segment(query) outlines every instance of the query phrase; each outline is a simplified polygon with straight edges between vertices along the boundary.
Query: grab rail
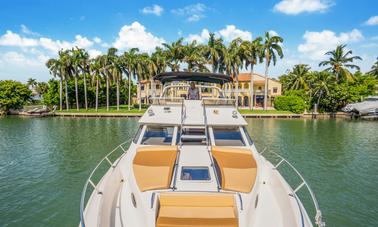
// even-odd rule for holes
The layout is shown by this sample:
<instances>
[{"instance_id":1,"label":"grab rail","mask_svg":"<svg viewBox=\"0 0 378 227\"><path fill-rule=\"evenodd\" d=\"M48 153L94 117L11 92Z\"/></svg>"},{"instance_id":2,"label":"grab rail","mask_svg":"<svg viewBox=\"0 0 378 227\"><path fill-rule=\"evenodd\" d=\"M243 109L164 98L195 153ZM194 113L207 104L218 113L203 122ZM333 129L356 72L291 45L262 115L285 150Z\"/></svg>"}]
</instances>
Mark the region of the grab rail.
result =
<instances>
[{"instance_id":1,"label":"grab rail","mask_svg":"<svg viewBox=\"0 0 378 227\"><path fill-rule=\"evenodd\" d=\"M292 192L295 197L298 198L297 192L305 186L311 197L315 210L316 210L316 214L314 218L315 220L315 224L319 227L325 227L325 222L322 221L322 214L316 198L315 195L310 187L306 181L296 168L288 161L283 157L275 152L269 150L268 152L273 154L277 156L281 160L273 167L278 171L280 170L276 169L284 163L286 163L297 175L301 180L301 183L293 190L292 188ZM261 155L266 151L268 150L264 149L260 154Z\"/></svg>"},{"instance_id":2,"label":"grab rail","mask_svg":"<svg viewBox=\"0 0 378 227\"><path fill-rule=\"evenodd\" d=\"M205 102L202 101L203 106L204 124L205 128L206 144L207 148L211 163L212 168L213 166L214 173L217 183L218 191L220 191L221 187L220 182L219 180L217 171L213 157L211 153L211 151L209 147L209 141L208 128L207 115L206 110L206 106Z\"/></svg>"},{"instance_id":3,"label":"grab rail","mask_svg":"<svg viewBox=\"0 0 378 227\"><path fill-rule=\"evenodd\" d=\"M81 227L85 227L85 219L84 215L85 205L85 198L87 190L88 184L92 186L92 187L98 194L102 194L102 192L98 190L97 186L100 181L101 183L101 179L96 185L92 180L92 178L95 173L101 165L105 160L110 165L109 169L111 167L115 168L118 164L119 161L122 156L126 154L127 150L123 149L123 145L131 141L133 139L130 139L120 144L105 156L96 166L92 171L85 183L83 189L80 202L80 223ZM110 161L109 156L119 148L124 152L122 154L116 161L112 162Z\"/></svg>"},{"instance_id":4,"label":"grab rail","mask_svg":"<svg viewBox=\"0 0 378 227\"><path fill-rule=\"evenodd\" d=\"M157 105L165 105L169 103L170 104L180 105L183 102L184 98L180 97L150 97L150 100L152 104Z\"/></svg>"}]
</instances>

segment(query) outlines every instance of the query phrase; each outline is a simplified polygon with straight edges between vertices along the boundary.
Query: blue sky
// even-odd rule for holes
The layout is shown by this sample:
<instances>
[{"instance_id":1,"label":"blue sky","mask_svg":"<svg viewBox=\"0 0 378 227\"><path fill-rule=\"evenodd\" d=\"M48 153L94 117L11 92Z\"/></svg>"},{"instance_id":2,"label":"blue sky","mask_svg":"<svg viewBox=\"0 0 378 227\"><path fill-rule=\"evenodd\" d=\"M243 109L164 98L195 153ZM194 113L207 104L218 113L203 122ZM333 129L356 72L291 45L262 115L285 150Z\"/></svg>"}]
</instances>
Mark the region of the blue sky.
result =
<instances>
[{"instance_id":1,"label":"blue sky","mask_svg":"<svg viewBox=\"0 0 378 227\"><path fill-rule=\"evenodd\" d=\"M214 32L226 41L238 37L248 39L261 35L266 31L278 34L285 39L283 45L285 57L269 70L272 77L278 77L295 64L304 63L318 69L317 64L325 58L324 53L339 44L344 43L356 54L362 56L364 60L358 63L363 71L368 71L378 55L378 1L374 0L355 1L349 0L302 0L226 1L126 1L114 0L100 1L94 0L90 1L12 0L5 0L0 2L0 79L12 79L25 81L30 77L45 81L52 77L44 65L47 59L56 56L57 50L77 46L86 48L92 56L105 52L108 47L114 46L123 51L131 47L135 47L150 53L156 46L184 37L186 41L196 40L205 43L209 32ZM257 67L257 72L263 73L263 65Z\"/></svg>"}]
</instances>

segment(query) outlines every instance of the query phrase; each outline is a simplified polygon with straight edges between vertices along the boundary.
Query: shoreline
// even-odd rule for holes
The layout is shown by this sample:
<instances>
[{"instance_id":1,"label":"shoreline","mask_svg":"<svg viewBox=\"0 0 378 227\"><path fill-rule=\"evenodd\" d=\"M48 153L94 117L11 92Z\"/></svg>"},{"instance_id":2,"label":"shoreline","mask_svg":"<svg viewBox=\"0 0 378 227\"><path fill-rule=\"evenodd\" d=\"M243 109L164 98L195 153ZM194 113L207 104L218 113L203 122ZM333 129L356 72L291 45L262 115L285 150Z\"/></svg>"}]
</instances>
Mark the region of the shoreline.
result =
<instances>
[{"instance_id":1,"label":"shoreline","mask_svg":"<svg viewBox=\"0 0 378 227\"><path fill-rule=\"evenodd\" d=\"M299 118L308 119L317 119L340 118L351 118L351 116L346 113L339 112L341 113L324 113L314 114L310 113L304 114L276 114L272 113L262 114L252 113L248 113L240 114L245 118L272 118L297 119L301 119ZM134 118L138 118L142 116L144 114L140 113L79 113L67 112L69 113L61 112L56 112L48 116L67 117L115 117Z\"/></svg>"}]
</instances>

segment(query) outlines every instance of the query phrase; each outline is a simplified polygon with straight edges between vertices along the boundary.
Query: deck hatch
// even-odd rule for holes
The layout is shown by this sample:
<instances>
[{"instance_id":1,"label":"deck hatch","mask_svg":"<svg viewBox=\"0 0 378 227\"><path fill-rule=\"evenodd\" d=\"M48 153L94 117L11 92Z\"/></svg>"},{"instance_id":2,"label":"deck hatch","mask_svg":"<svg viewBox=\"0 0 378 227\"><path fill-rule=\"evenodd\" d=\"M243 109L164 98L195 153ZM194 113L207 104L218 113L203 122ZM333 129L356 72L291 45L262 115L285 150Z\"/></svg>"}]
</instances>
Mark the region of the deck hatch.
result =
<instances>
[{"instance_id":1,"label":"deck hatch","mask_svg":"<svg viewBox=\"0 0 378 227\"><path fill-rule=\"evenodd\" d=\"M192 167L184 166L186 167L182 167L181 176L181 180L185 180L202 181L206 181L210 180L209 168L207 167Z\"/></svg>"}]
</instances>

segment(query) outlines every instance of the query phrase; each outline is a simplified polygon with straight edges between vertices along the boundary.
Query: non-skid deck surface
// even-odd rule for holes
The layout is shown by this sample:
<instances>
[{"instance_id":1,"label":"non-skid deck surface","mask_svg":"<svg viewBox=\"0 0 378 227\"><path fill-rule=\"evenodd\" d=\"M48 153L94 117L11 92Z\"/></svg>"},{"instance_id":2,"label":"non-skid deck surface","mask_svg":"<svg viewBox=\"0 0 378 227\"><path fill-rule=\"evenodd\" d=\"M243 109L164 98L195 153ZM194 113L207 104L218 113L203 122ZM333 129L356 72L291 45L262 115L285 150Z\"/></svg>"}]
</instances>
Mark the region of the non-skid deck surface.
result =
<instances>
[{"instance_id":1,"label":"non-skid deck surface","mask_svg":"<svg viewBox=\"0 0 378 227\"><path fill-rule=\"evenodd\" d=\"M196 226L207 227L211 226L226 227L237 227L238 225L237 209L235 203L233 195L224 194L218 195L220 194L178 193L164 193L160 195L159 203L160 201L160 208L156 223L156 227L183 227Z\"/></svg>"}]
</instances>

